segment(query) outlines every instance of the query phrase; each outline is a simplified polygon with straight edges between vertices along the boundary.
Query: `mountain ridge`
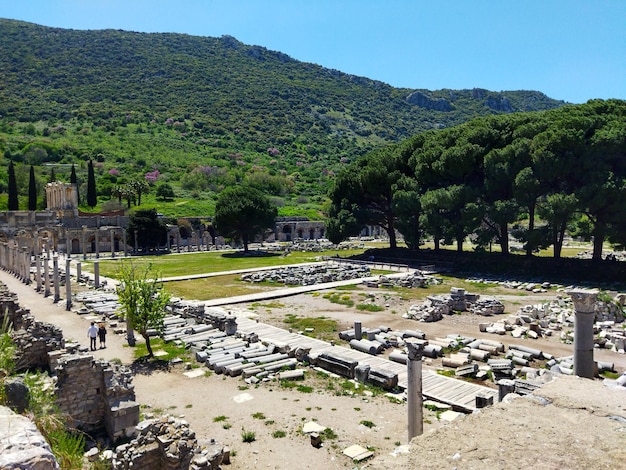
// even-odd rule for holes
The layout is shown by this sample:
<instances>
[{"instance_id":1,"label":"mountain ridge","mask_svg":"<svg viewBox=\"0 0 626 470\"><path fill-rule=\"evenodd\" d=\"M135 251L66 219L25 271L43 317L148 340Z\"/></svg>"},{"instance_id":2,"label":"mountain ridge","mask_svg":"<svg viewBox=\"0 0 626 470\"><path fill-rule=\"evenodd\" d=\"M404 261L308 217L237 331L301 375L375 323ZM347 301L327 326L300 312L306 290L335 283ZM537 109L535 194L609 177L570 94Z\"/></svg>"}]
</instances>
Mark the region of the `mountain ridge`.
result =
<instances>
[{"instance_id":1,"label":"mountain ridge","mask_svg":"<svg viewBox=\"0 0 626 470\"><path fill-rule=\"evenodd\" d=\"M228 34L217 38L175 33L141 33L113 29L81 30L48 27L16 20L0 19L0 148L6 157L0 173L4 173L8 158L27 163L77 163L84 172L88 158L98 160L103 182L99 192L103 198L110 195L111 187L158 169L161 181L173 183L177 193L197 201L202 194L212 201L220 188L262 173L263 182L276 188L272 194L291 204L301 195L323 202L328 183L345 164L375 149L398 142L426 130L449 127L479 116L519 111L541 111L566 105L537 91L494 92L482 89L436 90L396 88L386 83L297 60L284 53L242 43ZM114 169L118 176L107 174Z\"/></svg>"}]
</instances>

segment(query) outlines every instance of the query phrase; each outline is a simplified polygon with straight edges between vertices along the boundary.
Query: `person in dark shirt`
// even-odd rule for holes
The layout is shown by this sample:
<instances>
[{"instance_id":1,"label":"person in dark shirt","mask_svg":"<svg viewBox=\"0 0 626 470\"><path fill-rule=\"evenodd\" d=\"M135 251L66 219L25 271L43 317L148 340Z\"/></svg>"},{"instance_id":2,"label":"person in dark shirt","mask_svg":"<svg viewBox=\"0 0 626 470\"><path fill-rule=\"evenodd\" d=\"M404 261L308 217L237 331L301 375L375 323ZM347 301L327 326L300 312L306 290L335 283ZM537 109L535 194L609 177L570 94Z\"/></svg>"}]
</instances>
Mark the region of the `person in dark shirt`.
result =
<instances>
[{"instance_id":1,"label":"person in dark shirt","mask_svg":"<svg viewBox=\"0 0 626 470\"><path fill-rule=\"evenodd\" d=\"M100 344L100 348L106 348L106 337L107 331L105 326L104 323L100 323L98 329L98 336Z\"/></svg>"}]
</instances>

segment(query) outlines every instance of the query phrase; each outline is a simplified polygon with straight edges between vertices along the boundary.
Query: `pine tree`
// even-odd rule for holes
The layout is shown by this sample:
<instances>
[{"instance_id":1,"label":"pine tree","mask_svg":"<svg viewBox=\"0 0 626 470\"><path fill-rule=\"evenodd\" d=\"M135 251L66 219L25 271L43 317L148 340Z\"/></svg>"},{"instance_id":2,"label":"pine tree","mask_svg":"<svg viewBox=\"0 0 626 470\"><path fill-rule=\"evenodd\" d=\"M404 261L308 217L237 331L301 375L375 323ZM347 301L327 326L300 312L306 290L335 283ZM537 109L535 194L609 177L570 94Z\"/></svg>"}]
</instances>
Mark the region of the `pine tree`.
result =
<instances>
[{"instance_id":1,"label":"pine tree","mask_svg":"<svg viewBox=\"0 0 626 470\"><path fill-rule=\"evenodd\" d=\"M8 169L8 210L18 210L19 203L18 202L18 192L16 179L14 166L12 161L10 161Z\"/></svg>"},{"instance_id":2,"label":"pine tree","mask_svg":"<svg viewBox=\"0 0 626 470\"><path fill-rule=\"evenodd\" d=\"M74 185L76 191L77 197L77 204L80 205L80 199L79 190L78 186L76 173L74 164L72 164L70 178L70 183Z\"/></svg>"},{"instance_id":3,"label":"pine tree","mask_svg":"<svg viewBox=\"0 0 626 470\"><path fill-rule=\"evenodd\" d=\"M37 208L37 189L36 185L35 174L33 165L31 165L30 168L29 184L28 195L28 211L35 211Z\"/></svg>"},{"instance_id":4,"label":"pine tree","mask_svg":"<svg viewBox=\"0 0 626 470\"><path fill-rule=\"evenodd\" d=\"M94 171L93 164L92 160L90 160L88 166L88 170L87 193L87 205L92 208L97 205L97 201L96 184Z\"/></svg>"}]
</instances>

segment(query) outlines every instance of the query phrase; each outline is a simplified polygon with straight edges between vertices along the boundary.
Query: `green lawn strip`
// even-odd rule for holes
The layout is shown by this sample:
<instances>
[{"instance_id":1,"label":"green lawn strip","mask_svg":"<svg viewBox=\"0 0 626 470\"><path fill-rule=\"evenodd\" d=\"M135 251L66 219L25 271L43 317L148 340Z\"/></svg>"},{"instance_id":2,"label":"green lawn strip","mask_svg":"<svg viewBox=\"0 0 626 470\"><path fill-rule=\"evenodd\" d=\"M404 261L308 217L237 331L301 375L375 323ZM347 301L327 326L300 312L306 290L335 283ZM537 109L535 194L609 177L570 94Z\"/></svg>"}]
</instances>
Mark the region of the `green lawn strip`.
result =
<instances>
[{"instance_id":1,"label":"green lawn strip","mask_svg":"<svg viewBox=\"0 0 626 470\"><path fill-rule=\"evenodd\" d=\"M314 262L322 256L336 256L337 251L313 252L299 252L295 251L285 257L281 256L282 252L268 253L262 256L243 256L242 252L197 252L190 254L180 254L174 253L167 255L132 258L132 263L139 268L151 264L154 271L159 272L162 277L170 277L246 269L252 269L261 267ZM129 260L118 259L116 260L100 260L100 271L101 275L115 278L119 269L119 262L129 262ZM363 249L341 251L341 257L347 257L362 253ZM91 270L92 260L85 260L83 263L87 269Z\"/></svg>"}]
</instances>

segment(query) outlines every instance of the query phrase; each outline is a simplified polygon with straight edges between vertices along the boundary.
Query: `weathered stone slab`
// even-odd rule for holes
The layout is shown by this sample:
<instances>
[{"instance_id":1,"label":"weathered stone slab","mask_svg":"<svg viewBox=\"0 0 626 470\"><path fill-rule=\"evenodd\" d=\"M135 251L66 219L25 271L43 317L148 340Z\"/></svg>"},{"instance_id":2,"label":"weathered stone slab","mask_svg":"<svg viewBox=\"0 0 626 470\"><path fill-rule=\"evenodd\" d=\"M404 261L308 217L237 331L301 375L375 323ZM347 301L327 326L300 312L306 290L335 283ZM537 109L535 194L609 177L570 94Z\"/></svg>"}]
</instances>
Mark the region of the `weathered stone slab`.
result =
<instances>
[{"instance_id":1,"label":"weathered stone slab","mask_svg":"<svg viewBox=\"0 0 626 470\"><path fill-rule=\"evenodd\" d=\"M0 469L28 469L41 470L58 469L59 466L48 444L33 422L23 416L16 414L6 407L0 406Z\"/></svg>"}]
</instances>

